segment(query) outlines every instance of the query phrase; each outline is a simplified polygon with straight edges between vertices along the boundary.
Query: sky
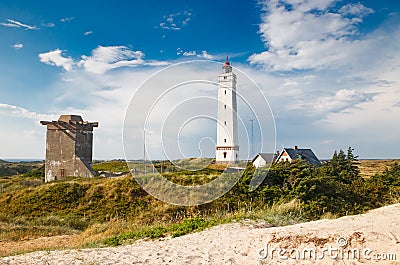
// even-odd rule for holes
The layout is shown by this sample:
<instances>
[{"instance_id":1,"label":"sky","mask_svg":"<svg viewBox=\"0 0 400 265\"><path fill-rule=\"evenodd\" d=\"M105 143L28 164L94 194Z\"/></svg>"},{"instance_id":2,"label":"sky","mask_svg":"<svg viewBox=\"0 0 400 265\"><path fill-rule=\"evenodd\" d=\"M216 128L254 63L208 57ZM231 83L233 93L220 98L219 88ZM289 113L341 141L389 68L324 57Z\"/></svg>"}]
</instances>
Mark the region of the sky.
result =
<instances>
[{"instance_id":1,"label":"sky","mask_svg":"<svg viewBox=\"0 0 400 265\"><path fill-rule=\"evenodd\" d=\"M269 103L262 106L266 113L274 116L274 124L269 120L266 134L274 144L259 145L263 140L257 132L252 144L258 143L253 152L274 152L275 148L298 146L304 148L312 148L319 158L330 158L335 150L353 147L360 158L400 158L400 140L400 2L396 0L334 1L330 0L200 1L58 1L16 1L2 0L0 6L0 158L33 158L44 159L46 130L38 121L45 120L57 120L60 114L80 114L86 121L99 121L99 127L94 129L94 159L124 158L123 129L128 106L147 82L165 68L195 60L202 60L223 63L228 55L236 73L242 72L255 83ZM213 156L213 143L216 137L215 124L206 122L201 125L186 127L185 141L181 142L187 157L199 155L198 145L205 145L201 156ZM220 65L215 63L215 67L180 67L170 79L177 77L197 79L196 75L206 76L215 81L221 70ZM182 89L176 92L175 105L201 90L210 98L217 96L215 87L192 86L190 91ZM248 144L251 117L239 105L238 116L243 120L238 144L244 147ZM238 79L238 92L251 101L251 97ZM137 147L142 145L143 129L133 132L137 139ZM162 150L154 143L153 158L163 158ZM157 111L167 113L172 106L165 104ZM138 148L133 157L142 158L143 150Z\"/></svg>"}]
</instances>

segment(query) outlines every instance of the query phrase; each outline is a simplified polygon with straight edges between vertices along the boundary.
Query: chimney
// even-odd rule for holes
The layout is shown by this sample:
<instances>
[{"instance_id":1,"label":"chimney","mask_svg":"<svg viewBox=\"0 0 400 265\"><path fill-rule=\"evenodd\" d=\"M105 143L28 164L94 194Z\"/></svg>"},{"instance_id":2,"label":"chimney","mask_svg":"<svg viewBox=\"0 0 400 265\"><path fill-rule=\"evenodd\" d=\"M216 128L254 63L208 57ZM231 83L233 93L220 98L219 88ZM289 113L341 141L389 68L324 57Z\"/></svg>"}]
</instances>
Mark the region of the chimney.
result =
<instances>
[{"instance_id":1,"label":"chimney","mask_svg":"<svg viewBox=\"0 0 400 265\"><path fill-rule=\"evenodd\" d=\"M294 147L294 150L298 150L298 146L296 144Z\"/></svg>"}]
</instances>

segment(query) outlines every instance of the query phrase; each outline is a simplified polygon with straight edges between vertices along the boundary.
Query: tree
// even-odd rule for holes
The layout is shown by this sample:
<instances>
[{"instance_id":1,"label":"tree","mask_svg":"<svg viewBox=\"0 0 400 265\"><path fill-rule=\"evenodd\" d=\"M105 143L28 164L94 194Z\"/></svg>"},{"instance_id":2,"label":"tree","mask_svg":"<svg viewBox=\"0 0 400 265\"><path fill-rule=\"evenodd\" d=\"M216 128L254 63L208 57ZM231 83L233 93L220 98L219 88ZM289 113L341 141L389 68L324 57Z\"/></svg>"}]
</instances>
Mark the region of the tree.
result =
<instances>
[{"instance_id":1,"label":"tree","mask_svg":"<svg viewBox=\"0 0 400 265\"><path fill-rule=\"evenodd\" d=\"M344 151L340 149L339 153L336 151L335 151L333 156L329 163L328 163L330 166L335 176L339 176L342 171L345 170L346 161L346 157Z\"/></svg>"},{"instance_id":2,"label":"tree","mask_svg":"<svg viewBox=\"0 0 400 265\"><path fill-rule=\"evenodd\" d=\"M358 165L358 159L357 161L358 156L354 155L354 148L349 147L346 154L341 148L339 152L335 151L333 157L327 165L329 169L328 170L332 175L337 177L343 182L349 184L356 180L360 180L359 170Z\"/></svg>"}]
</instances>

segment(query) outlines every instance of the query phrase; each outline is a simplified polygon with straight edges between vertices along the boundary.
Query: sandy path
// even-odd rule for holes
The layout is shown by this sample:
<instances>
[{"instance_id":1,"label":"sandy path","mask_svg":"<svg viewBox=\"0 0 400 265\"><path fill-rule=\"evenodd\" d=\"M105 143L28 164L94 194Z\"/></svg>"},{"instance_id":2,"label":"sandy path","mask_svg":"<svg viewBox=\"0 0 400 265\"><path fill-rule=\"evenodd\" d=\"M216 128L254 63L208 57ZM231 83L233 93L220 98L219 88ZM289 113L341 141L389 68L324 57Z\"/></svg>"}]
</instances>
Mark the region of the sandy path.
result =
<instances>
[{"instance_id":1,"label":"sandy path","mask_svg":"<svg viewBox=\"0 0 400 265\"><path fill-rule=\"evenodd\" d=\"M324 220L289 226L268 228L261 224L230 224L218 226L205 231L176 238L166 238L153 241L138 241L133 244L112 248L55 251L48 252L43 251L10 257L0 258L0 264L166 264L376 264L400 264L400 203L378 209L362 215L344 217L334 220Z\"/></svg>"}]
</instances>

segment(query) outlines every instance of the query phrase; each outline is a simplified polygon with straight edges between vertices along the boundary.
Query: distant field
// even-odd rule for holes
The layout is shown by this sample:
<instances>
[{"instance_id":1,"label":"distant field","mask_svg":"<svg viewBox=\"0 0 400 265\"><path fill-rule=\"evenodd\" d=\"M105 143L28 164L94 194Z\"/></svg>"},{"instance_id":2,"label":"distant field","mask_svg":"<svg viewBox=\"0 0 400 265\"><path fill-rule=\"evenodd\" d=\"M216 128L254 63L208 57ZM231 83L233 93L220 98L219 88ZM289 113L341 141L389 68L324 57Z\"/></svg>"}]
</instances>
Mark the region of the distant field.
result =
<instances>
[{"instance_id":1,"label":"distant field","mask_svg":"<svg viewBox=\"0 0 400 265\"><path fill-rule=\"evenodd\" d=\"M400 159L389 159L385 160L360 160L359 163L360 161L359 167L361 176L365 178L368 178L378 173L380 173L391 167L395 162L400 163Z\"/></svg>"},{"instance_id":2,"label":"distant field","mask_svg":"<svg viewBox=\"0 0 400 265\"><path fill-rule=\"evenodd\" d=\"M359 160L359 168L361 172L361 176L367 178L384 171L392 166L395 162L400 163L400 159L386 159L378 160L368 159ZM44 163L40 161L30 162L9 162L0 160L0 177L16 175L25 173L30 171L43 165ZM93 168L98 171L108 171L125 172L129 172L128 168L125 161L121 160L114 160L110 161L95 162ZM224 170L226 165L219 165L216 164L207 166L212 169L219 170ZM189 163L190 164L184 166L193 166L195 169L200 167L195 163L198 161L194 160ZM141 162L135 162L138 171L143 171ZM163 170L167 169L168 166L171 166L171 163L167 162L162 162L164 167ZM160 170L160 161L153 163L157 169ZM151 165L148 165L148 172L152 168Z\"/></svg>"},{"instance_id":3,"label":"distant field","mask_svg":"<svg viewBox=\"0 0 400 265\"><path fill-rule=\"evenodd\" d=\"M17 175L24 174L40 167L45 163L41 161L21 162L10 162L2 160L0 160L0 177L11 176Z\"/></svg>"}]
</instances>

